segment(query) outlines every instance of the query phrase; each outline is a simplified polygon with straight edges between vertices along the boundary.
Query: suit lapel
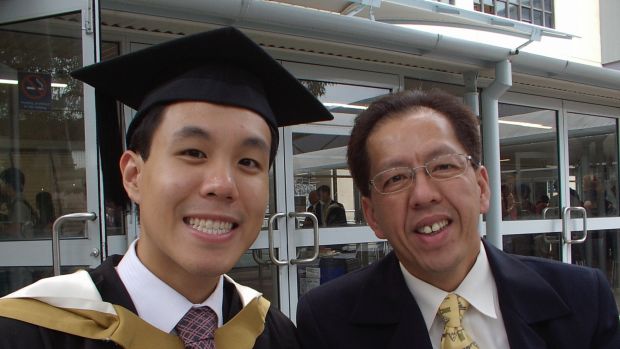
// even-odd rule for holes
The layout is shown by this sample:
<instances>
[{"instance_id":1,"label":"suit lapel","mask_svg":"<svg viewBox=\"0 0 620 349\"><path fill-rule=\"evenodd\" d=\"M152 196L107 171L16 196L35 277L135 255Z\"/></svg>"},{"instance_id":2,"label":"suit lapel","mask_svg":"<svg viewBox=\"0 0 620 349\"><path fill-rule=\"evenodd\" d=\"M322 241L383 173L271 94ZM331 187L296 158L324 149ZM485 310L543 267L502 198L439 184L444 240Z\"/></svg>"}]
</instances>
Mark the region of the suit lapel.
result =
<instances>
[{"instance_id":1,"label":"suit lapel","mask_svg":"<svg viewBox=\"0 0 620 349\"><path fill-rule=\"evenodd\" d=\"M500 306L509 342L511 348L524 348L529 349L546 348L545 341L536 330L536 324L568 315L571 311L551 286L537 273L515 256L503 253L483 240L491 268L497 287Z\"/></svg>"},{"instance_id":2,"label":"suit lapel","mask_svg":"<svg viewBox=\"0 0 620 349\"><path fill-rule=\"evenodd\" d=\"M390 326L394 328L391 338L385 338L389 343L389 348L399 349L407 347L412 348L428 349L432 348L426 327L420 309L408 289L406 285L395 254L392 252L375 265L376 270L372 272L372 276L360 291L360 295L350 316L350 322L356 325L367 326Z\"/></svg>"}]
</instances>

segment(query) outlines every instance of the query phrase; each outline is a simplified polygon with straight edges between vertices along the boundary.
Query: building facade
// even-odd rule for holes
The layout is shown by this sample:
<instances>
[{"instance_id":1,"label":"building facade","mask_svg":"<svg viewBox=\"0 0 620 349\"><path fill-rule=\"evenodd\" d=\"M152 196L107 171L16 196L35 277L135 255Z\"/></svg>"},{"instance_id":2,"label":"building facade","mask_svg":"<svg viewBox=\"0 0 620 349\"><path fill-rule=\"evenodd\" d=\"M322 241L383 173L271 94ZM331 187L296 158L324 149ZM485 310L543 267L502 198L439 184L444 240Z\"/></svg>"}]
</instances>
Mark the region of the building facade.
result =
<instances>
[{"instance_id":1,"label":"building facade","mask_svg":"<svg viewBox=\"0 0 620 349\"><path fill-rule=\"evenodd\" d=\"M381 258L391 249L387 242L377 239L363 219L359 196L346 168L346 147L355 116L377 98L400 90L441 88L460 97L481 116L484 162L488 169L494 194L489 213L481 217L481 231L491 243L509 252L543 257L602 269L620 302L620 205L618 180L620 83L619 60L616 30L619 7L614 0L579 2L564 0L340 1L182 0L177 2L128 0L5 0L0 3L0 171L19 168L25 180L0 199L0 292L1 296L39 278L99 264L108 255L122 253L139 234L136 211L124 194L117 167L126 125L134 113L129 107L99 104L92 88L70 78L71 70L184 35L233 24L254 39L306 85L336 116L331 122L280 128L280 149L271 173L269 206L259 238L231 273L237 280L260 290L293 319L299 296L311 288ZM334 198L345 206L347 224L314 226L305 222L308 192L327 184ZM15 215L14 201L18 199L28 203Z\"/></svg>"}]
</instances>

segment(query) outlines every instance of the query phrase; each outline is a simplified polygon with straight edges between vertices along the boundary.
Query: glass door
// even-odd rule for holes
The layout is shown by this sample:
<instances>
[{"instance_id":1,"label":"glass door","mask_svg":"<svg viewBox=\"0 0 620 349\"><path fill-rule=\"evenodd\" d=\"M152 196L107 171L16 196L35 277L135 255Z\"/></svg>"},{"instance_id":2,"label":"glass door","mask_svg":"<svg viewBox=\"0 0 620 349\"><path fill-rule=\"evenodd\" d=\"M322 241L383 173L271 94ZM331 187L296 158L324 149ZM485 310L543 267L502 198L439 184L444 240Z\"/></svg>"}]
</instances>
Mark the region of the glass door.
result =
<instances>
[{"instance_id":1,"label":"glass door","mask_svg":"<svg viewBox=\"0 0 620 349\"><path fill-rule=\"evenodd\" d=\"M507 94L500 104L500 148L502 222L503 247L506 252L524 255L530 255L599 268L607 276L620 304L617 264L619 247L617 238L620 231L617 164L618 154L618 109L516 94Z\"/></svg>"},{"instance_id":2,"label":"glass door","mask_svg":"<svg viewBox=\"0 0 620 349\"><path fill-rule=\"evenodd\" d=\"M398 77L389 75L284 62L284 66L294 73L323 103L333 114L335 119L330 122L308 125L301 125L285 128L283 133L285 202L286 212L286 233L288 258L282 269L287 269L288 276L289 314L293 319L299 297L312 288L378 260L390 250L387 242L378 239L365 223L361 208L360 197L347 168L346 153L349 136L355 117L375 99L398 90Z\"/></svg>"},{"instance_id":3,"label":"glass door","mask_svg":"<svg viewBox=\"0 0 620 349\"><path fill-rule=\"evenodd\" d=\"M99 222L98 163L95 137L94 100L82 83L71 78L69 72L95 60L95 27L91 21L88 1L62 1L6 0L0 3L0 295L4 295L36 280L58 272L67 273L77 268L96 265L101 262L101 250ZM53 234L53 226L58 233Z\"/></svg>"}]
</instances>

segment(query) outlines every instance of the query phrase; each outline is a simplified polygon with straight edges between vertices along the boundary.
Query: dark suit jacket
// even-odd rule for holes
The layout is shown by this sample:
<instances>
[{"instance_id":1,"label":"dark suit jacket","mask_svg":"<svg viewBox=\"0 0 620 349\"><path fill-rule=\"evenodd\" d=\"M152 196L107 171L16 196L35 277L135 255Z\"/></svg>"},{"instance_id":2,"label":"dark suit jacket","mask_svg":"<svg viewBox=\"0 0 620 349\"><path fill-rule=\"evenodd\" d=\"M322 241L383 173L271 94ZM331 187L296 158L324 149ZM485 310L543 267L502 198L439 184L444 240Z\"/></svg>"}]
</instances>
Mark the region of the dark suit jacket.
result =
<instances>
[{"instance_id":1,"label":"dark suit jacket","mask_svg":"<svg viewBox=\"0 0 620 349\"><path fill-rule=\"evenodd\" d=\"M499 302L510 346L515 349L553 348L557 349L620 348L620 332L617 308L608 283L600 271L537 258L508 255L485 243L488 258L498 288ZM393 251L382 260L368 267L338 278L308 292L298 303L297 324L303 348L357 348L399 348L428 349L432 348L423 317L417 304L406 285Z\"/></svg>"},{"instance_id":2,"label":"dark suit jacket","mask_svg":"<svg viewBox=\"0 0 620 349\"><path fill-rule=\"evenodd\" d=\"M118 348L114 343L105 341L97 341L43 328L16 320L0 317L0 349L33 348L44 348L48 349L55 348ZM127 291L114 268L120 260L122 256L111 256L102 265L90 272L92 278L104 301L122 306L136 313L136 310ZM257 339L254 349L262 349L277 348L282 349L299 348L295 329L291 321L276 308L271 305L266 318L265 330ZM241 310L242 304L234 286L225 281L223 310L224 322L229 320Z\"/></svg>"}]
</instances>

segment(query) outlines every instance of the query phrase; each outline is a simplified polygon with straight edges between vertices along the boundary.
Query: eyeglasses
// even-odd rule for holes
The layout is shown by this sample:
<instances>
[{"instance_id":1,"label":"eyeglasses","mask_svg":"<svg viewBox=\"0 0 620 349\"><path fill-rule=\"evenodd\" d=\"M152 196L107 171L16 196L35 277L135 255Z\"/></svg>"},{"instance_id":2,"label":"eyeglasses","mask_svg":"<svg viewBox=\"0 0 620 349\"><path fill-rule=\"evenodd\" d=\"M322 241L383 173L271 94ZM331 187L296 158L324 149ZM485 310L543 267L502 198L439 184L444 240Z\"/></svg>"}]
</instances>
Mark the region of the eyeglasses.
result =
<instances>
[{"instance_id":1,"label":"eyeglasses","mask_svg":"<svg viewBox=\"0 0 620 349\"><path fill-rule=\"evenodd\" d=\"M435 181L443 181L457 177L463 174L467 168L468 163L473 162L472 156L463 154L449 154L439 156L427 162L423 166L413 167L399 167L393 168L380 172L369 182L379 194L390 194L399 192L405 190L412 184L418 169L424 168L427 174Z\"/></svg>"}]
</instances>

